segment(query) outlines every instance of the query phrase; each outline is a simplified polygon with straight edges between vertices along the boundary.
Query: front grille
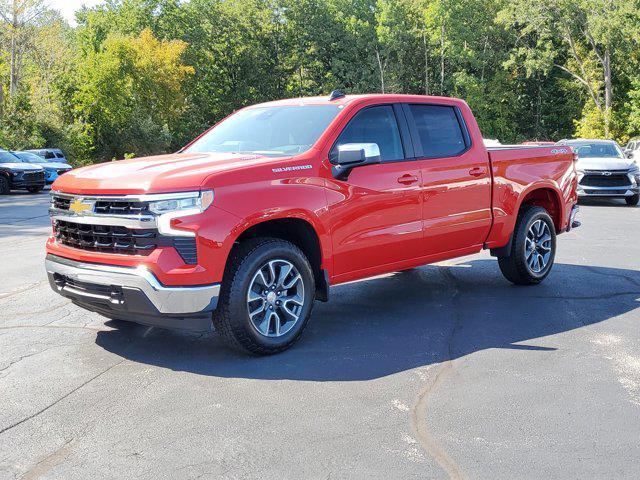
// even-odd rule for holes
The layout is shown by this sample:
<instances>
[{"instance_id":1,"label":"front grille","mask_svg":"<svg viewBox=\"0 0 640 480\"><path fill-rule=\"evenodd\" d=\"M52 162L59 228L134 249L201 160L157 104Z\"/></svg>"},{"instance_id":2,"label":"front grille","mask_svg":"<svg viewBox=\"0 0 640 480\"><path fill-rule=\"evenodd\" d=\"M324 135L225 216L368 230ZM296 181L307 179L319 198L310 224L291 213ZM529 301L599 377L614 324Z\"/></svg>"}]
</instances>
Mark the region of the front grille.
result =
<instances>
[{"instance_id":1,"label":"front grille","mask_svg":"<svg viewBox=\"0 0 640 480\"><path fill-rule=\"evenodd\" d=\"M55 238L58 242L64 245L80 249L108 253L146 255L159 245L159 237L155 229L144 230L140 229L130 229L118 226L94 225L83 224L59 220L54 221Z\"/></svg>"},{"instance_id":2,"label":"front grille","mask_svg":"<svg viewBox=\"0 0 640 480\"><path fill-rule=\"evenodd\" d=\"M67 197L57 196L55 194L52 198L52 204L53 208L60 210L69 210L69 207L71 202L71 198Z\"/></svg>"},{"instance_id":3,"label":"front grille","mask_svg":"<svg viewBox=\"0 0 640 480\"><path fill-rule=\"evenodd\" d=\"M148 208L148 203L146 202L125 201L117 200L100 200L95 203L94 213L99 214L122 215L136 215L149 213Z\"/></svg>"},{"instance_id":4,"label":"front grille","mask_svg":"<svg viewBox=\"0 0 640 480\"><path fill-rule=\"evenodd\" d=\"M40 181L44 180L44 171L39 171L41 172L25 172L23 175L23 180L28 181Z\"/></svg>"},{"instance_id":5,"label":"front grille","mask_svg":"<svg viewBox=\"0 0 640 480\"><path fill-rule=\"evenodd\" d=\"M96 201L93 209L93 213L107 215L141 215L150 214L147 202L132 201L120 199L115 199L111 200L103 198ZM56 195L52 195L52 202L53 208L60 210L69 210L70 203L73 199L71 197Z\"/></svg>"},{"instance_id":6,"label":"front grille","mask_svg":"<svg viewBox=\"0 0 640 480\"><path fill-rule=\"evenodd\" d=\"M130 255L147 255L159 246L167 246L174 247L186 265L197 265L197 249L195 237L169 237L160 235L156 229L130 229L119 226L93 225L71 222L64 220L54 220L54 235L57 242L63 245L83 250L100 252Z\"/></svg>"},{"instance_id":7,"label":"front grille","mask_svg":"<svg viewBox=\"0 0 640 480\"><path fill-rule=\"evenodd\" d=\"M626 187L632 185L627 175L619 174L614 174L609 176L601 175L586 174L580 182L580 185L594 187Z\"/></svg>"},{"instance_id":8,"label":"front grille","mask_svg":"<svg viewBox=\"0 0 640 480\"><path fill-rule=\"evenodd\" d=\"M584 193L588 195L598 196L599 195L620 195L625 193L624 189L621 193L621 190L610 190L604 189L606 190L585 190Z\"/></svg>"},{"instance_id":9,"label":"front grille","mask_svg":"<svg viewBox=\"0 0 640 480\"><path fill-rule=\"evenodd\" d=\"M84 198L80 196L60 195L54 193L51 200L54 232L55 240L62 245L78 249L97 252L130 255L147 255L158 247L173 247L186 265L197 265L197 246L195 237L182 237L164 236L155 228L130 228L122 226L96 225L82 222L80 218L76 222L70 208L75 198ZM133 217L133 223L145 226L143 222L137 222L135 218L147 219L152 216L149 207L149 202L138 201L134 199L101 197L97 198L89 196L84 201L92 205L89 216L93 217L93 223L102 216L109 217L109 223L113 223L113 217L124 216ZM123 219L123 223L131 222L132 218Z\"/></svg>"}]
</instances>

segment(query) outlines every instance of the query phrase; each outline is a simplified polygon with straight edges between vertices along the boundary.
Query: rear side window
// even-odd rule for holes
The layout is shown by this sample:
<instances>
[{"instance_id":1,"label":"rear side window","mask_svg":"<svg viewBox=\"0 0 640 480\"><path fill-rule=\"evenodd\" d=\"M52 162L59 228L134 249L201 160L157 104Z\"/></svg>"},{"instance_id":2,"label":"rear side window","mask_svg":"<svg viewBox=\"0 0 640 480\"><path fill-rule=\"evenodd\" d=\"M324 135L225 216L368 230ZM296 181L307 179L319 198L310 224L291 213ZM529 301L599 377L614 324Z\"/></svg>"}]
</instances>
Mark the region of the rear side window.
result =
<instances>
[{"instance_id":1,"label":"rear side window","mask_svg":"<svg viewBox=\"0 0 640 480\"><path fill-rule=\"evenodd\" d=\"M426 105L418 105L414 104L409 106L417 129L423 152L423 157L433 158L455 156L465 151L466 147L463 131L455 111L453 107L446 106Z\"/></svg>"},{"instance_id":2,"label":"rear side window","mask_svg":"<svg viewBox=\"0 0 640 480\"><path fill-rule=\"evenodd\" d=\"M341 145L351 143L376 143L380 149L381 157L381 161L391 161L404 159L404 153L399 130L394 112L391 106L385 105L366 108L358 113L351 119L349 123L340 135L333 149L332 156L337 154L337 148Z\"/></svg>"},{"instance_id":3,"label":"rear side window","mask_svg":"<svg viewBox=\"0 0 640 480\"><path fill-rule=\"evenodd\" d=\"M64 158L64 155L61 153L55 152L55 156L58 158Z\"/></svg>"}]
</instances>

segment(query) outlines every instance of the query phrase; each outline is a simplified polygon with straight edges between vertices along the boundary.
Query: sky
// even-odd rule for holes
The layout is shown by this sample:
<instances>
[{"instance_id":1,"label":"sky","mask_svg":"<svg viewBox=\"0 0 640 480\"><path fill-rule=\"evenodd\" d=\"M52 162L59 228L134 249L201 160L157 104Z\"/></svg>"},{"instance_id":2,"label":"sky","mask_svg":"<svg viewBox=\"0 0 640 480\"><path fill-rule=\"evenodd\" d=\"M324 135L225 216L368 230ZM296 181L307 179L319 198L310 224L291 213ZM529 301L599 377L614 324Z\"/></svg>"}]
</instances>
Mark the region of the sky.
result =
<instances>
[{"instance_id":1,"label":"sky","mask_svg":"<svg viewBox=\"0 0 640 480\"><path fill-rule=\"evenodd\" d=\"M73 25L75 25L75 18L74 14L76 10L80 9L84 5L89 6L93 6L103 2L100 0L48 0L49 6L54 9L59 10L66 19Z\"/></svg>"}]
</instances>

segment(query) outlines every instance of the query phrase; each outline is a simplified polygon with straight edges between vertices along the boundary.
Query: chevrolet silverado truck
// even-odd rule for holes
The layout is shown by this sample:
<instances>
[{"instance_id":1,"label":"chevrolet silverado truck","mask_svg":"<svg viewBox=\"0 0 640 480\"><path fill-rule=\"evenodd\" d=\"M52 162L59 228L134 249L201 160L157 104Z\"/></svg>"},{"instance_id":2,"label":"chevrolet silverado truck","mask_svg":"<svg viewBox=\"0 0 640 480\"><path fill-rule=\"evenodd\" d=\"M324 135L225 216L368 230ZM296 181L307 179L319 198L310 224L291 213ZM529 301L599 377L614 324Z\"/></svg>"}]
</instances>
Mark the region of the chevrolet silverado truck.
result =
<instances>
[{"instance_id":1,"label":"chevrolet silverado truck","mask_svg":"<svg viewBox=\"0 0 640 480\"><path fill-rule=\"evenodd\" d=\"M570 147L503 147L487 150L473 114L464 101L451 98L403 95L346 95L335 91L331 96L283 100L243 108L212 127L176 154L111 162L78 169L61 176L53 185L50 213L54 230L46 245L46 271L52 288L78 305L107 317L160 327L218 331L233 346L253 354L271 354L288 348L299 338L308 321L315 300L328 301L329 286L471 254L489 248L505 277L514 284L537 285L550 274L556 252L556 235L577 226L577 177Z\"/></svg>"}]
</instances>

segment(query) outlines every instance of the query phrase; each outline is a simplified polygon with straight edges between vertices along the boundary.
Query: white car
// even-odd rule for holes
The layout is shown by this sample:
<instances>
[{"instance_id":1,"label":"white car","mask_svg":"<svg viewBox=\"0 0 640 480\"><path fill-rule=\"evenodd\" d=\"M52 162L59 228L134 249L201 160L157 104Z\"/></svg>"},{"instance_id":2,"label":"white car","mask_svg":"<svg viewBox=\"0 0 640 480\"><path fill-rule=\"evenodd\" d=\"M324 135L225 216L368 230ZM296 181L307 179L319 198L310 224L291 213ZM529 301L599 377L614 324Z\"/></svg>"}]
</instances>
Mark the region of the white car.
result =
<instances>
[{"instance_id":1,"label":"white car","mask_svg":"<svg viewBox=\"0 0 640 480\"><path fill-rule=\"evenodd\" d=\"M627 157L631 159L636 161L640 160L640 138L630 139L624 151Z\"/></svg>"},{"instance_id":2,"label":"white car","mask_svg":"<svg viewBox=\"0 0 640 480\"><path fill-rule=\"evenodd\" d=\"M576 166L579 180L578 189L578 195L582 198L599 197L624 198L629 206L637 205L640 200L640 171L636 162L626 156L616 142L609 140L587 139L561 140L557 145L571 146L578 155Z\"/></svg>"}]
</instances>

